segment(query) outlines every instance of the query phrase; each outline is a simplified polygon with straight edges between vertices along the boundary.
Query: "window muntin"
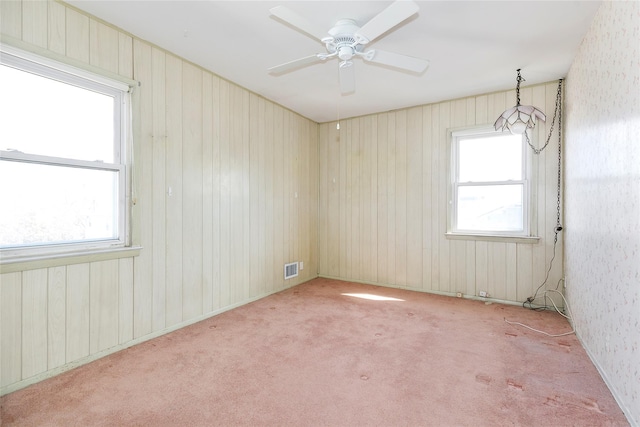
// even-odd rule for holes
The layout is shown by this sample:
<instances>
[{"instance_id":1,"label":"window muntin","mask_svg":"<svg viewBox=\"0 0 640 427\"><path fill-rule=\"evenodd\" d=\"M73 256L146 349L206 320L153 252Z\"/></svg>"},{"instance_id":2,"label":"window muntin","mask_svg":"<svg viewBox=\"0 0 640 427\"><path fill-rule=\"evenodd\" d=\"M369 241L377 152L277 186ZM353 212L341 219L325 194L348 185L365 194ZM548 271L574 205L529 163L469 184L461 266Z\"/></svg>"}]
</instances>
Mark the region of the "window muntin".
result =
<instances>
[{"instance_id":1,"label":"window muntin","mask_svg":"<svg viewBox=\"0 0 640 427\"><path fill-rule=\"evenodd\" d=\"M529 213L526 153L522 136L496 132L491 129L475 129L452 133L452 183L451 220L450 232L461 234L473 234L526 237L529 233Z\"/></svg>"},{"instance_id":2,"label":"window muntin","mask_svg":"<svg viewBox=\"0 0 640 427\"><path fill-rule=\"evenodd\" d=\"M69 251L124 246L127 242L127 185L126 162L127 116L129 100L128 86L43 58L41 62L31 54L23 56L13 50L8 53L3 51L0 61L0 118L0 182L5 183L0 190L3 207L0 211L0 249L4 258L27 256Z\"/></svg>"}]
</instances>

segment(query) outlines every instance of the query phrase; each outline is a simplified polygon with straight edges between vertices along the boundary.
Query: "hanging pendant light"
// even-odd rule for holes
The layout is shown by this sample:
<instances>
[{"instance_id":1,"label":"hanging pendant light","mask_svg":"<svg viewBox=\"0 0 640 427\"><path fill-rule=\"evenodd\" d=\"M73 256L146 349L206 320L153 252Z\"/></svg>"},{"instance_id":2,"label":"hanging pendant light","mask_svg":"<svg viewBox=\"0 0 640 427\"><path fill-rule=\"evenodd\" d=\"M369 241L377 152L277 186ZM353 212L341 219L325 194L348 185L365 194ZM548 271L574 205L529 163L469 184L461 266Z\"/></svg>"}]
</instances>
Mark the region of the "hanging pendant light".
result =
<instances>
[{"instance_id":1,"label":"hanging pendant light","mask_svg":"<svg viewBox=\"0 0 640 427\"><path fill-rule=\"evenodd\" d=\"M495 130L508 130L513 134L521 134L525 133L527 129L532 129L535 125L537 118L543 121L547 120L545 114L534 106L526 106L520 105L520 83L524 80L520 73L521 69L517 69L517 85L516 90L517 102L515 106L508 109L498 118L494 124Z\"/></svg>"}]
</instances>

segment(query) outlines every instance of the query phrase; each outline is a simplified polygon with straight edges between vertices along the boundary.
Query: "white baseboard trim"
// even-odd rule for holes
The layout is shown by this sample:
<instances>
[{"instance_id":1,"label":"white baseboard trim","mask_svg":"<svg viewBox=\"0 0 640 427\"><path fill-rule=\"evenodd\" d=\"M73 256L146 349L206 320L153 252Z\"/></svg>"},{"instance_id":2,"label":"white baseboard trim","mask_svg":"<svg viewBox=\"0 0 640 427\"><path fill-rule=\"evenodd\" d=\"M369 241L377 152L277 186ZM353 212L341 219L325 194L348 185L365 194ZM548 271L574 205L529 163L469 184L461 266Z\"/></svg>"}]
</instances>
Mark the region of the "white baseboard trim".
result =
<instances>
[{"instance_id":1,"label":"white baseboard trim","mask_svg":"<svg viewBox=\"0 0 640 427\"><path fill-rule=\"evenodd\" d=\"M457 292L450 292L429 290L408 286L398 285L353 279L350 279L320 274L318 277L332 280L336 280L377 286L389 288L406 290L444 296L457 297ZM473 295L463 294L462 298L472 300L509 305L522 306L521 302L505 300L488 297L480 297Z\"/></svg>"},{"instance_id":2,"label":"white baseboard trim","mask_svg":"<svg viewBox=\"0 0 640 427\"><path fill-rule=\"evenodd\" d=\"M250 298L245 300L205 314L189 320L173 325L169 327L143 336L73 361L61 366L8 385L0 388L0 396L14 392L34 384L53 377L109 355L125 349L161 336L220 314L266 297L283 291L291 287L296 286L316 278L312 277L304 281Z\"/></svg>"},{"instance_id":3,"label":"white baseboard trim","mask_svg":"<svg viewBox=\"0 0 640 427\"><path fill-rule=\"evenodd\" d=\"M607 374L600 365L597 360L582 339L578 330L576 330L575 334L583 348L594 365L617 403L627 419L631 427L640 427L640 420L633 420L631 412L619 395L616 388L610 380Z\"/></svg>"}]
</instances>

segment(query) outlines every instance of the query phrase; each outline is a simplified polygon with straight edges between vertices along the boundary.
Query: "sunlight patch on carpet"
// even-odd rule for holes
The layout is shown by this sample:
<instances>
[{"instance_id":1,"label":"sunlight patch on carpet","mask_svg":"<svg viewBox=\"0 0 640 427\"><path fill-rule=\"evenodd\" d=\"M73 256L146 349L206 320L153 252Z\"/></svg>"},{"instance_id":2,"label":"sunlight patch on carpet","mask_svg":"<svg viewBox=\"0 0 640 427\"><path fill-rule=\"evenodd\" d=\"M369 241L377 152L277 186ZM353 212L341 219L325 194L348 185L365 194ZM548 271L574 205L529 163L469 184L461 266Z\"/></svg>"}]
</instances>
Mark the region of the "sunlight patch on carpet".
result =
<instances>
[{"instance_id":1,"label":"sunlight patch on carpet","mask_svg":"<svg viewBox=\"0 0 640 427\"><path fill-rule=\"evenodd\" d=\"M396 298L377 295L365 293L342 293L342 295L365 299L369 300L380 301L404 301L406 300Z\"/></svg>"}]
</instances>

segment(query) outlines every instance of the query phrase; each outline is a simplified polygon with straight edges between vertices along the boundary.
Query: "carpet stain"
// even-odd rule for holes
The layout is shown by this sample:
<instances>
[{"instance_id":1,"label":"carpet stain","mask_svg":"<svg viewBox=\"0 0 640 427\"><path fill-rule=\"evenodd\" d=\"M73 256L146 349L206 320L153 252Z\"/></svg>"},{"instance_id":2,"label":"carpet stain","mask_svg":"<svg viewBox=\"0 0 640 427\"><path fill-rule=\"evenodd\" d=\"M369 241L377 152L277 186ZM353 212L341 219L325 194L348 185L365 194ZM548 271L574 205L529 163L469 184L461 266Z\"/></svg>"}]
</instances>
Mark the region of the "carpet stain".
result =
<instances>
[{"instance_id":1,"label":"carpet stain","mask_svg":"<svg viewBox=\"0 0 640 427\"><path fill-rule=\"evenodd\" d=\"M545 405L557 407L571 406L588 410L603 414L603 412L596 400L589 398L574 398L571 396L562 396L556 395L552 397L547 397Z\"/></svg>"},{"instance_id":2,"label":"carpet stain","mask_svg":"<svg viewBox=\"0 0 640 427\"><path fill-rule=\"evenodd\" d=\"M570 344L565 342L547 342L543 343L543 344L548 346L552 348L557 351L563 351L567 353L570 353L572 349Z\"/></svg>"},{"instance_id":3,"label":"carpet stain","mask_svg":"<svg viewBox=\"0 0 640 427\"><path fill-rule=\"evenodd\" d=\"M565 349L568 351L566 352L570 352L572 347L570 343L564 341L560 341L559 340L558 345L565 347Z\"/></svg>"},{"instance_id":4,"label":"carpet stain","mask_svg":"<svg viewBox=\"0 0 640 427\"><path fill-rule=\"evenodd\" d=\"M552 397L547 397L545 403L543 404L550 406L561 406L561 404L559 401L560 397L556 395Z\"/></svg>"},{"instance_id":5,"label":"carpet stain","mask_svg":"<svg viewBox=\"0 0 640 427\"><path fill-rule=\"evenodd\" d=\"M523 391L524 389L523 385L519 383L512 379L507 379L507 381L506 382L508 387L513 389Z\"/></svg>"},{"instance_id":6,"label":"carpet stain","mask_svg":"<svg viewBox=\"0 0 640 427\"><path fill-rule=\"evenodd\" d=\"M594 411L599 413L603 413L598 404L595 400L588 398L581 400L582 406L586 409Z\"/></svg>"}]
</instances>

